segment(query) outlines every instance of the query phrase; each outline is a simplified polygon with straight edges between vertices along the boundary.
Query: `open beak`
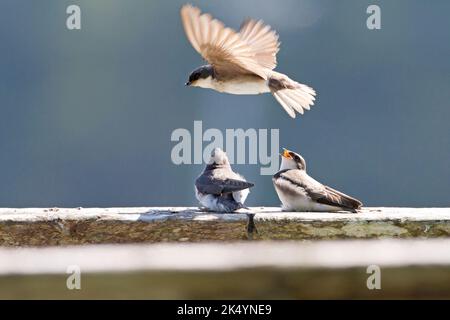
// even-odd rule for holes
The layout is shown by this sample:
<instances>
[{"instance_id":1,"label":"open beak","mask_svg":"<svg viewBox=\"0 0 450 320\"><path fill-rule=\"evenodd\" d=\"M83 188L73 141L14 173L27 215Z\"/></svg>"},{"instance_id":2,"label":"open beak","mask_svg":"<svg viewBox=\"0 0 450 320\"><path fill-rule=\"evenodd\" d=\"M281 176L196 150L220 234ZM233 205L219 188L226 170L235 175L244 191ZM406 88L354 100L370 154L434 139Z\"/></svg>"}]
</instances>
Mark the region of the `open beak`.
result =
<instances>
[{"instance_id":1,"label":"open beak","mask_svg":"<svg viewBox=\"0 0 450 320\"><path fill-rule=\"evenodd\" d=\"M290 151L286 149L283 149L283 154L282 152L281 156L287 159L292 159L292 156L290 155Z\"/></svg>"}]
</instances>

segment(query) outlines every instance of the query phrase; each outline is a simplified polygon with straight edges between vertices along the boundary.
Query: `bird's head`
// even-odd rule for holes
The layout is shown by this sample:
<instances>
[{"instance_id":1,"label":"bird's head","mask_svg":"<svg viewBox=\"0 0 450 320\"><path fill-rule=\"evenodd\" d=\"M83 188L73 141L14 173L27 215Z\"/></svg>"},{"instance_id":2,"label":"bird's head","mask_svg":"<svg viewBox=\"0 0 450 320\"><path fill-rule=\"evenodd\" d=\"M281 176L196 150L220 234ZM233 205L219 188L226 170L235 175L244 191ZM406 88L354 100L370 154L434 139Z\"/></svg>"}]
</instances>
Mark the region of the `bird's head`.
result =
<instances>
[{"instance_id":1,"label":"bird's head","mask_svg":"<svg viewBox=\"0 0 450 320\"><path fill-rule=\"evenodd\" d=\"M293 169L306 170L306 163L302 156L299 155L299 154L289 150L285 149L283 149L281 166L280 165L280 170Z\"/></svg>"},{"instance_id":2,"label":"bird's head","mask_svg":"<svg viewBox=\"0 0 450 320\"><path fill-rule=\"evenodd\" d=\"M229 166L230 164L227 156L225 152L220 148L214 148L211 153L211 156L208 164L213 165L211 164L220 165L224 165Z\"/></svg>"},{"instance_id":3,"label":"bird's head","mask_svg":"<svg viewBox=\"0 0 450 320\"><path fill-rule=\"evenodd\" d=\"M213 77L214 73L214 71L211 65L206 65L198 68L191 72L188 82L186 82L185 86L202 87L206 84L204 83L210 80L207 78Z\"/></svg>"}]
</instances>

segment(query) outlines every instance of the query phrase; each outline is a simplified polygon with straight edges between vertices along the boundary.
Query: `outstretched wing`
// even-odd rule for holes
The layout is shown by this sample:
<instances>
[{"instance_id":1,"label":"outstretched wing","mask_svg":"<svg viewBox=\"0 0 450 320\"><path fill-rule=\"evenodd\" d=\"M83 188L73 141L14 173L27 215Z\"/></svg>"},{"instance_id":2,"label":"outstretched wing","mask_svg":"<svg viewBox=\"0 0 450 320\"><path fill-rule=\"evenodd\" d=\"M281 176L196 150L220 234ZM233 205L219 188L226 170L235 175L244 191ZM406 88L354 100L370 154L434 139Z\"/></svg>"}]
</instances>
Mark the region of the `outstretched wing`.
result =
<instances>
[{"instance_id":1,"label":"outstretched wing","mask_svg":"<svg viewBox=\"0 0 450 320\"><path fill-rule=\"evenodd\" d=\"M280 44L278 40L278 35L269 25L265 25L262 20L257 21L252 19L246 19L242 24L239 33L241 39L247 43L251 47L255 54L255 59L260 65L268 69L272 70L277 66L276 54L278 53Z\"/></svg>"},{"instance_id":2,"label":"outstretched wing","mask_svg":"<svg viewBox=\"0 0 450 320\"><path fill-rule=\"evenodd\" d=\"M198 53L213 66L216 72L224 75L232 73L255 74L266 80L267 78L268 69L259 64L254 50L242 39L240 35L230 28L225 27L223 23L213 18L208 14L201 14L200 9L188 4L182 7L181 12L181 17L183 25L187 38Z\"/></svg>"},{"instance_id":3,"label":"outstretched wing","mask_svg":"<svg viewBox=\"0 0 450 320\"><path fill-rule=\"evenodd\" d=\"M195 185L197 189L200 193L207 194L220 195L224 193L228 193L243 190L254 186L254 184L242 180L232 179L225 179L223 180L212 177L213 176L202 175L195 181Z\"/></svg>"}]
</instances>

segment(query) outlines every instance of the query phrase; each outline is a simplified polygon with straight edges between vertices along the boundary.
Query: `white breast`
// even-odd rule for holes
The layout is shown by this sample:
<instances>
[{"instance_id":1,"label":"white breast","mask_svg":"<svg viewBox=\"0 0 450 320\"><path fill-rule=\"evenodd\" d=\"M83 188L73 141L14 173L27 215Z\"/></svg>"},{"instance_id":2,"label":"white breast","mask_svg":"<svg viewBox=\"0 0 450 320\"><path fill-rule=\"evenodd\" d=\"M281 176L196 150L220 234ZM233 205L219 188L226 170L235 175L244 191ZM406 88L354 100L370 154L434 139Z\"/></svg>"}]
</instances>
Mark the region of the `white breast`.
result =
<instances>
[{"instance_id":1,"label":"white breast","mask_svg":"<svg viewBox=\"0 0 450 320\"><path fill-rule=\"evenodd\" d=\"M258 94L270 92L270 90L266 83L266 81L261 79L256 81L236 81L218 82L216 88L217 91L229 93L231 94L246 95Z\"/></svg>"},{"instance_id":2,"label":"white breast","mask_svg":"<svg viewBox=\"0 0 450 320\"><path fill-rule=\"evenodd\" d=\"M258 79L253 77L249 78L244 78L240 80L218 81L209 77L205 79L200 79L196 82L196 86L204 88L209 88L221 92L240 95L249 95L265 93L271 92L269 88L266 81L262 79Z\"/></svg>"}]
</instances>

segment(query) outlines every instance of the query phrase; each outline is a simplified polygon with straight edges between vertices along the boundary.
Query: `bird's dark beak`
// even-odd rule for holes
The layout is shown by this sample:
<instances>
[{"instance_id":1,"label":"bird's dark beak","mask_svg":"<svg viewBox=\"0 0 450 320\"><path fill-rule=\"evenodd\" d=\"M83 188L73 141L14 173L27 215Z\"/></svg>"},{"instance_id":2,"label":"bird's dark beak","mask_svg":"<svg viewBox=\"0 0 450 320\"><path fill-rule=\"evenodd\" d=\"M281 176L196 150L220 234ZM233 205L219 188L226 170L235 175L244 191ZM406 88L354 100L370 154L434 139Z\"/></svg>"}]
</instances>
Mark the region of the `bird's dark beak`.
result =
<instances>
[{"instance_id":1,"label":"bird's dark beak","mask_svg":"<svg viewBox=\"0 0 450 320\"><path fill-rule=\"evenodd\" d=\"M185 86L190 86L191 85L191 81L190 83L189 81L185 83Z\"/></svg>"}]
</instances>

